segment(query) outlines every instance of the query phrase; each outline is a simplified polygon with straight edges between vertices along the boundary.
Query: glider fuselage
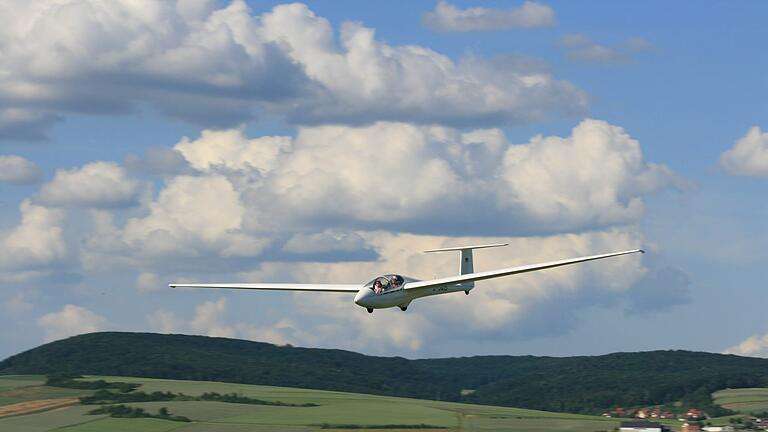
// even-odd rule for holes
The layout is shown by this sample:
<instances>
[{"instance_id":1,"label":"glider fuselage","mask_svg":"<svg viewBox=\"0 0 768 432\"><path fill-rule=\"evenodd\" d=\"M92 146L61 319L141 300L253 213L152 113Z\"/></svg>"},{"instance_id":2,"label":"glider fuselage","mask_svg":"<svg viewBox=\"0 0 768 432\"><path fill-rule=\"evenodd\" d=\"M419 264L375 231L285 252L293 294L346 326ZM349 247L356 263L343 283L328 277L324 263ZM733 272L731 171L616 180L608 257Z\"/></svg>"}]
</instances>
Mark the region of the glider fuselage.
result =
<instances>
[{"instance_id":1,"label":"glider fuselage","mask_svg":"<svg viewBox=\"0 0 768 432\"><path fill-rule=\"evenodd\" d=\"M376 278L362 287L356 295L354 300L355 304L368 309L380 309L389 308L397 306L403 308L407 307L412 300L423 297L462 291L467 292L473 288L473 284L456 284L426 287L419 289L407 289L409 283L418 282L417 279L410 278L397 275L385 275Z\"/></svg>"}]
</instances>

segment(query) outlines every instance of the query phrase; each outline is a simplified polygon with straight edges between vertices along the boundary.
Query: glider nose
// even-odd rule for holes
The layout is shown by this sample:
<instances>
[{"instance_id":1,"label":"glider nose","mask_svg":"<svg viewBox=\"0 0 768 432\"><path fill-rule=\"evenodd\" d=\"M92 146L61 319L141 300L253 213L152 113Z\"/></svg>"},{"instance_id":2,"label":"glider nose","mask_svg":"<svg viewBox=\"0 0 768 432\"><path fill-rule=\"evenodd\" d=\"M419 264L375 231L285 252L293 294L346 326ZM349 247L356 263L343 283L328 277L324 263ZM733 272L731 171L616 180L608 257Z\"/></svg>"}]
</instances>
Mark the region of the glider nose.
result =
<instances>
[{"instance_id":1,"label":"glider nose","mask_svg":"<svg viewBox=\"0 0 768 432\"><path fill-rule=\"evenodd\" d=\"M366 299L370 296L372 292L370 289L366 288L362 288L356 295L354 299L354 303L360 306L367 306L366 303Z\"/></svg>"}]
</instances>

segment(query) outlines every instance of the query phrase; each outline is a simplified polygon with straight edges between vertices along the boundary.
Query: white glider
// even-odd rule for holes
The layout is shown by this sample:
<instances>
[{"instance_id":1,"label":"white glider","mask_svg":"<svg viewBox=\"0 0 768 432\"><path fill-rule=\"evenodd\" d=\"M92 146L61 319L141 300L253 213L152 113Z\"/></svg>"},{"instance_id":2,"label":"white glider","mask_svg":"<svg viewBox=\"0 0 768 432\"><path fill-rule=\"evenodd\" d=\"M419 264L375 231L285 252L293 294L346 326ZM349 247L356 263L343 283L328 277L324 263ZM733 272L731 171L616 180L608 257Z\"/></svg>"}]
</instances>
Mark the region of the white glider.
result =
<instances>
[{"instance_id":1,"label":"white glider","mask_svg":"<svg viewBox=\"0 0 768 432\"><path fill-rule=\"evenodd\" d=\"M551 268L634 253L645 253L640 249L623 251L506 268L475 273L473 263L473 250L477 249L504 246L508 244L488 244L482 245L454 247L428 250L423 252L460 251L460 272L458 276L447 277L428 280L419 280L395 274L386 274L375 278L362 286L358 284L304 284L282 283L237 283L215 284L189 284L173 283L168 286L172 288L205 288L325 292L342 292L357 293L354 299L355 304L365 308L371 313L376 309L388 308L398 306L403 312L414 299L433 295L464 291L467 295L474 287L474 283L478 281Z\"/></svg>"}]
</instances>

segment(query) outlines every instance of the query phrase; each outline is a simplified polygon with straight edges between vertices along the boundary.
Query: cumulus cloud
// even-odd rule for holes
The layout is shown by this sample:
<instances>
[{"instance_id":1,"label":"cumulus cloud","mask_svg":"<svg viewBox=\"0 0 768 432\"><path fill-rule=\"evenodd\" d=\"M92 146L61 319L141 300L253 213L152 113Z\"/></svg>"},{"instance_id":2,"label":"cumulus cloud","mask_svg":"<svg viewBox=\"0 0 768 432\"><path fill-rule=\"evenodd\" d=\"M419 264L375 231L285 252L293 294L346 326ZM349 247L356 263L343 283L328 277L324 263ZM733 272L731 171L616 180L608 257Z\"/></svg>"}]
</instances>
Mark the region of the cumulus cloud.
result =
<instances>
[{"instance_id":1,"label":"cumulus cloud","mask_svg":"<svg viewBox=\"0 0 768 432\"><path fill-rule=\"evenodd\" d=\"M254 214L265 210L282 214L281 225L291 220L342 220L368 227L402 227L407 223L410 231L481 231L485 222L492 221L496 232L521 233L552 229L565 230L632 222L642 215L644 195L664 187L677 185L680 181L668 167L644 161L640 144L619 127L597 120L586 120L576 126L569 137L535 137L527 144L511 145L500 130L478 130L462 133L454 129L438 127L423 127L400 123L382 123L360 128L329 126L300 129L289 154L282 158L255 195ZM261 215L250 219L267 221L271 218Z\"/></svg>"},{"instance_id":2,"label":"cumulus cloud","mask_svg":"<svg viewBox=\"0 0 768 432\"><path fill-rule=\"evenodd\" d=\"M622 128L597 120L586 120L574 128L569 138L535 136L528 144L510 147L504 156L503 177L511 193L508 198L510 204L521 204L530 216L538 221L564 222L571 226L591 223L612 224L638 219L643 210L642 196L666 186L681 182L668 167L644 161L640 144Z\"/></svg>"},{"instance_id":3,"label":"cumulus cloud","mask_svg":"<svg viewBox=\"0 0 768 432\"><path fill-rule=\"evenodd\" d=\"M214 248L224 256L246 256L258 254L266 244L262 241L238 231L242 224L245 210L233 185L223 176L214 175L206 177L179 176L171 179L155 201L149 204L149 216L129 219L123 232L124 241L133 247L141 249L150 255L164 255L185 247L194 252L199 245L205 249Z\"/></svg>"},{"instance_id":4,"label":"cumulus cloud","mask_svg":"<svg viewBox=\"0 0 768 432\"><path fill-rule=\"evenodd\" d=\"M42 172L36 164L22 157L14 155L0 155L0 183L11 183L20 184L33 183L39 181L42 176Z\"/></svg>"},{"instance_id":5,"label":"cumulus cloud","mask_svg":"<svg viewBox=\"0 0 768 432\"><path fill-rule=\"evenodd\" d=\"M654 47L650 42L643 38L639 37L632 37L627 39L622 43L617 46L610 46L603 44L597 43L587 36L582 34L568 34L561 37L558 42L558 45L566 50L568 59L573 62L580 63L605 64L619 64L631 62L634 56L641 52L650 50Z\"/></svg>"},{"instance_id":6,"label":"cumulus cloud","mask_svg":"<svg viewBox=\"0 0 768 432\"><path fill-rule=\"evenodd\" d=\"M189 320L184 320L172 312L162 309L156 310L147 316L147 322L153 330L163 333L169 333L188 332L218 337L233 337L281 345L299 342L312 345L316 338L309 332L304 331L290 319L281 319L270 325L261 326L250 323L230 323L227 317L227 302L225 298L221 298L215 301L206 301L195 307L195 315Z\"/></svg>"},{"instance_id":7,"label":"cumulus cloud","mask_svg":"<svg viewBox=\"0 0 768 432\"><path fill-rule=\"evenodd\" d=\"M62 225L64 216L62 211L32 204L28 199L20 204L21 220L17 226L5 232L0 233L0 270L25 270L42 268L53 265L64 258L66 250L63 235Z\"/></svg>"},{"instance_id":8,"label":"cumulus cloud","mask_svg":"<svg viewBox=\"0 0 768 432\"><path fill-rule=\"evenodd\" d=\"M755 126L748 131L746 135L737 141L733 147L722 154L720 160L721 165L731 174L735 175L754 176L768 176L768 133L763 133L759 127Z\"/></svg>"},{"instance_id":9,"label":"cumulus cloud","mask_svg":"<svg viewBox=\"0 0 768 432\"><path fill-rule=\"evenodd\" d=\"M152 330L161 333L168 334L177 333L185 331L185 322L181 320L172 312L163 309L159 309L146 316L147 322Z\"/></svg>"},{"instance_id":10,"label":"cumulus cloud","mask_svg":"<svg viewBox=\"0 0 768 432\"><path fill-rule=\"evenodd\" d=\"M136 287L139 291L143 293L157 291L161 291L167 289L167 282L161 281L157 274L149 272L140 272L136 279Z\"/></svg>"},{"instance_id":11,"label":"cumulus cloud","mask_svg":"<svg viewBox=\"0 0 768 432\"><path fill-rule=\"evenodd\" d=\"M103 208L126 207L138 204L140 190L140 183L130 177L125 169L115 163L109 162L95 162L84 165L83 167L57 171L54 179L42 186L35 200L47 205L67 207L86 207Z\"/></svg>"},{"instance_id":12,"label":"cumulus cloud","mask_svg":"<svg viewBox=\"0 0 768 432\"><path fill-rule=\"evenodd\" d=\"M47 126L69 114L125 114L147 105L167 115L214 128L232 127L265 112L301 123L345 122L362 123L380 119L459 124L517 123L582 111L587 103L583 92L568 82L558 80L546 71L531 72L476 58L455 61L428 48L412 45L394 46L375 40L374 30L355 23L344 23L337 35L327 19L317 16L304 4L281 5L255 16L244 1L236 0L219 9L213 1L192 9L185 1L117 2L109 6L95 0L72 0L64 2L19 2L0 1L0 72L0 138L39 138ZM549 7L528 2L512 13L516 22L541 22Z\"/></svg>"},{"instance_id":13,"label":"cumulus cloud","mask_svg":"<svg viewBox=\"0 0 768 432\"><path fill-rule=\"evenodd\" d=\"M205 302L197 306L195 312L195 316L190 323L190 327L193 331L204 334L208 336L225 337L235 337L236 333L234 328L226 324L223 320L223 316L226 310L226 299L221 298L218 300Z\"/></svg>"},{"instance_id":14,"label":"cumulus cloud","mask_svg":"<svg viewBox=\"0 0 768 432\"><path fill-rule=\"evenodd\" d=\"M80 334L94 332L104 330L109 324L106 318L80 306L67 304L60 311L47 314L38 319L37 324L45 333L45 340L48 342Z\"/></svg>"},{"instance_id":15,"label":"cumulus cloud","mask_svg":"<svg viewBox=\"0 0 768 432\"><path fill-rule=\"evenodd\" d=\"M753 335L733 346L726 349L723 353L726 354L731 354L754 357L768 357L768 334L761 335Z\"/></svg>"},{"instance_id":16,"label":"cumulus cloud","mask_svg":"<svg viewBox=\"0 0 768 432\"><path fill-rule=\"evenodd\" d=\"M156 198L148 202L145 216L129 217L123 227L117 227L111 214L106 212L92 212L94 230L86 240L82 253L83 263L90 269L105 269L113 267L135 266L145 269L166 270L171 262L187 263L183 267L194 268L204 264L211 272L216 268L216 264L230 260L236 263L240 258L258 256L269 243L269 238L251 234L243 230L245 210L234 184L222 175L212 174L199 177L183 175L169 178ZM151 278L147 275L144 279L137 281L137 286L146 287Z\"/></svg>"},{"instance_id":17,"label":"cumulus cloud","mask_svg":"<svg viewBox=\"0 0 768 432\"><path fill-rule=\"evenodd\" d=\"M559 335L568 331L578 319L578 311L596 305L601 297L622 298L646 272L637 256L630 256L588 264L566 267L511 277L485 281L468 296L461 294L441 296L414 301L406 314L396 310L378 310L371 314L353 306L349 295L293 295L302 318L312 320L314 345L333 346L378 353L396 352L408 355L422 351L427 344L433 344L442 335L449 334L452 341L470 340L480 332L487 338L499 337L508 340L525 340L533 337ZM479 251L475 253L476 271L547 261L555 259L637 247L643 240L633 229L598 232L540 237L454 237L395 234L384 232L360 232L374 246L380 259L371 262L304 263L282 264L282 270L272 270L277 276L276 280L289 277L304 281L353 283L365 281L382 272L391 271L422 279L451 275L457 272L457 253L424 254L419 251L435 247L487 243L502 241L510 243L510 247ZM263 280L264 273L243 274L245 280ZM296 344L309 343L296 336L289 343Z\"/></svg>"},{"instance_id":18,"label":"cumulus cloud","mask_svg":"<svg viewBox=\"0 0 768 432\"><path fill-rule=\"evenodd\" d=\"M184 157L193 168L202 171L211 171L218 167L231 170L255 169L264 174L271 170L275 165L275 161L281 152L289 150L292 138L284 136L268 136L251 139L247 138L242 129L232 129L219 131L204 130L199 138L194 140L184 137L173 149Z\"/></svg>"},{"instance_id":19,"label":"cumulus cloud","mask_svg":"<svg viewBox=\"0 0 768 432\"><path fill-rule=\"evenodd\" d=\"M555 24L555 12L548 6L530 1L526 1L518 7L506 9L499 9L480 7L475 7L461 10L444 0L439 0L434 10L423 15L422 20L423 24L433 30L447 32L487 31L514 28L546 27Z\"/></svg>"},{"instance_id":20,"label":"cumulus cloud","mask_svg":"<svg viewBox=\"0 0 768 432\"><path fill-rule=\"evenodd\" d=\"M190 263L191 269L204 262L208 271L241 269L253 264L243 258L259 257L269 248L266 260L374 259L373 248L352 231L386 229L410 232L458 235L524 235L589 230L636 222L643 214L645 195L663 188L680 186L682 181L667 167L645 161L640 144L620 127L597 120L584 120L567 137L537 136L524 144L511 144L499 129L458 130L444 127L382 122L366 127L326 126L300 128L296 137L246 137L242 130L206 131L197 139L184 138L174 147L198 173L167 177L156 198L147 200L141 214L132 216L119 226L108 213L94 213L94 231L85 244L83 260L89 268L107 268L111 265L142 264L142 271L167 271L170 260Z\"/></svg>"}]
</instances>

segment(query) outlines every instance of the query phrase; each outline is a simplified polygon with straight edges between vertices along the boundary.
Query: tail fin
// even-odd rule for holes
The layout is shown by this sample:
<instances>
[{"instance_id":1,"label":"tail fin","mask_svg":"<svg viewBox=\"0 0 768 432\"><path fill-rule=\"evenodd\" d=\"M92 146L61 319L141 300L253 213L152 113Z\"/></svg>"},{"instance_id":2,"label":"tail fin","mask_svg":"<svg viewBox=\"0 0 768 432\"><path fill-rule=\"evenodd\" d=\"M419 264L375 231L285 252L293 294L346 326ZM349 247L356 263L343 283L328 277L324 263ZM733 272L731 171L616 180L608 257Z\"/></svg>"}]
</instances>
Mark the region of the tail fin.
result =
<instances>
[{"instance_id":1,"label":"tail fin","mask_svg":"<svg viewBox=\"0 0 768 432\"><path fill-rule=\"evenodd\" d=\"M464 246L444 248L425 250L426 253L450 251L460 251L460 264L459 269L460 275L469 274L474 273L473 258L473 249L477 249L486 248L506 246L509 244L507 243L499 243L497 244L490 244L470 246ZM462 284L463 287L470 288L474 288L474 282L469 282Z\"/></svg>"}]
</instances>

